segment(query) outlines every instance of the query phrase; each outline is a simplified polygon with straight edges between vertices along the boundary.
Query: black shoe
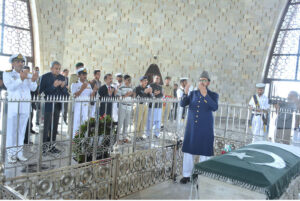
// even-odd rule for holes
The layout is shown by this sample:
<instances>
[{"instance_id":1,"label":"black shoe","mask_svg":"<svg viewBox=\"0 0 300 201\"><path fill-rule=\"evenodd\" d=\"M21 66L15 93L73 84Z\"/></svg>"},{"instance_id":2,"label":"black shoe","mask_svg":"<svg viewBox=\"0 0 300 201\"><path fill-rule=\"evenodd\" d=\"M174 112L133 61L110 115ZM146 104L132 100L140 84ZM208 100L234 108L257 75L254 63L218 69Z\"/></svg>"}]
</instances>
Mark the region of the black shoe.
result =
<instances>
[{"instance_id":1,"label":"black shoe","mask_svg":"<svg viewBox=\"0 0 300 201\"><path fill-rule=\"evenodd\" d=\"M185 184L189 182L190 182L190 177L183 177L180 181L181 184Z\"/></svg>"},{"instance_id":2,"label":"black shoe","mask_svg":"<svg viewBox=\"0 0 300 201\"><path fill-rule=\"evenodd\" d=\"M137 137L136 140L139 141L144 141L144 138L142 137Z\"/></svg>"},{"instance_id":3,"label":"black shoe","mask_svg":"<svg viewBox=\"0 0 300 201\"><path fill-rule=\"evenodd\" d=\"M39 124L40 123L36 122L36 125L39 126Z\"/></svg>"},{"instance_id":4,"label":"black shoe","mask_svg":"<svg viewBox=\"0 0 300 201\"><path fill-rule=\"evenodd\" d=\"M53 154L57 153L61 153L61 151L55 147L54 146L48 151L51 153L55 153Z\"/></svg>"},{"instance_id":5,"label":"black shoe","mask_svg":"<svg viewBox=\"0 0 300 201\"><path fill-rule=\"evenodd\" d=\"M29 131L33 134L37 134L38 133L33 130Z\"/></svg>"}]
</instances>

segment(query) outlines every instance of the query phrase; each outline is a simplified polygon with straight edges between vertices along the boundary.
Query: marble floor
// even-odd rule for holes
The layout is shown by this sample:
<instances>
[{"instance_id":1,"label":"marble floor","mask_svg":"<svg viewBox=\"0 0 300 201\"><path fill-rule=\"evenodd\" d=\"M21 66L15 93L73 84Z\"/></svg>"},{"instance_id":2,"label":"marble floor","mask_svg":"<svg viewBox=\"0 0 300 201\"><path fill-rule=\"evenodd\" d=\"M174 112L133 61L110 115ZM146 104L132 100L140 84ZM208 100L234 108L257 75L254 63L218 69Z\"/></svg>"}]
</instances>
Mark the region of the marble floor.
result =
<instances>
[{"instance_id":1,"label":"marble floor","mask_svg":"<svg viewBox=\"0 0 300 201\"><path fill-rule=\"evenodd\" d=\"M149 200L147 199L156 200L164 199L169 200L178 200L189 199L190 192L191 188L191 183L186 184L184 185L179 183L179 181L180 177L179 176L176 182L169 180L159 184L157 184L141 191L132 194L122 198L120 198L125 200L130 199L142 199Z\"/></svg>"}]
</instances>

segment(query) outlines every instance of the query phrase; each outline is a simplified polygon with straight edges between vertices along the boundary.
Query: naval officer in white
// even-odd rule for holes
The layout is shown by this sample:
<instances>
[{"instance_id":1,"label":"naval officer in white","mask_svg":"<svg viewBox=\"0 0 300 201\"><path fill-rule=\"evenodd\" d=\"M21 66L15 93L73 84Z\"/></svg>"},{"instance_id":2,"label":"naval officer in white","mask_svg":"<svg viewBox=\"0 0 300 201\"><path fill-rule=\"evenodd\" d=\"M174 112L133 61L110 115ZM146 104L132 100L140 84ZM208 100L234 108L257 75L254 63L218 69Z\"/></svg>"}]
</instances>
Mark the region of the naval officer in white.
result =
<instances>
[{"instance_id":1,"label":"naval officer in white","mask_svg":"<svg viewBox=\"0 0 300 201\"><path fill-rule=\"evenodd\" d=\"M251 118L252 122L251 128L252 127L253 138L253 142L258 141L265 140L267 136L267 125L268 117L267 113L270 106L269 107L268 99L264 94L265 84L263 83L259 83L257 84L256 85L256 91L257 93L252 96L249 103L250 109L252 110L252 114Z\"/></svg>"},{"instance_id":2,"label":"naval officer in white","mask_svg":"<svg viewBox=\"0 0 300 201\"><path fill-rule=\"evenodd\" d=\"M35 91L37 87L36 81L38 78L38 73L36 72L32 75L29 76L23 69L26 59L22 54L17 54L11 56L9 60L12 65L12 70L4 72L3 77L3 81L7 89L8 97L8 113L6 139L6 147L14 147L14 150L16 150L16 155L11 152L8 155L8 163L14 163L18 161L26 161L27 159L23 154L23 147L24 143L25 131L29 116L30 110L30 102L10 102L10 100L31 100L31 91Z\"/></svg>"},{"instance_id":3,"label":"naval officer in white","mask_svg":"<svg viewBox=\"0 0 300 201\"><path fill-rule=\"evenodd\" d=\"M71 92L75 97L78 102L75 102L74 113L73 135L74 138L76 133L79 129L80 125L84 123L88 118L89 116L93 116L92 111L92 107L96 106L90 105L90 98L94 97L97 92L97 88L96 84L92 90L91 86L87 80L87 71L85 68L81 68L77 70L77 73L79 78L77 82L72 84L71 87Z\"/></svg>"}]
</instances>

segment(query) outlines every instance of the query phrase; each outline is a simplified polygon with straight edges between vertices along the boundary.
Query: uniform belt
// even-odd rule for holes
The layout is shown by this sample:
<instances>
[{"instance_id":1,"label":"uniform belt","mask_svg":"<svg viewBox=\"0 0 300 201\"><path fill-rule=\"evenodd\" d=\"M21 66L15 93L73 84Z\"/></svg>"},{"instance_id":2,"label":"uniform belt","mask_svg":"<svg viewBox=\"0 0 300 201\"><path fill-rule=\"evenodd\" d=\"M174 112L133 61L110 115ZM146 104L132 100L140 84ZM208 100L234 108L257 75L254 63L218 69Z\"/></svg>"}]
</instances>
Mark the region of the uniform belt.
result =
<instances>
[{"instance_id":1,"label":"uniform belt","mask_svg":"<svg viewBox=\"0 0 300 201\"><path fill-rule=\"evenodd\" d=\"M253 114L256 116L261 116L261 114Z\"/></svg>"}]
</instances>

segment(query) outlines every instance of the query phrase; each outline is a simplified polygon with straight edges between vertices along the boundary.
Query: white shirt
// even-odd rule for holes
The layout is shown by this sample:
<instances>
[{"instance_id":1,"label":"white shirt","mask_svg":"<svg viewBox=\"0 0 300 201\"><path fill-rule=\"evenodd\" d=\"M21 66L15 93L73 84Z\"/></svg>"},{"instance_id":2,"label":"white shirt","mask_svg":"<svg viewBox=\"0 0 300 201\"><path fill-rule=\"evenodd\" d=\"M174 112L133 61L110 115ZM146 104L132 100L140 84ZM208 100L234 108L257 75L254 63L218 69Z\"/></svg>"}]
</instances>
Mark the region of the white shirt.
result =
<instances>
[{"instance_id":1,"label":"white shirt","mask_svg":"<svg viewBox=\"0 0 300 201\"><path fill-rule=\"evenodd\" d=\"M177 98L180 99L181 99L184 93L184 89L181 85L179 89L177 89Z\"/></svg>"},{"instance_id":2,"label":"white shirt","mask_svg":"<svg viewBox=\"0 0 300 201\"><path fill-rule=\"evenodd\" d=\"M134 91L133 90L129 85L128 87L124 85L123 84L120 88L119 86L119 90L118 90L116 95L121 97L126 95L126 93ZM128 96L129 97L125 97L124 100L127 101L131 101L132 99L132 97ZM132 105L132 103L126 103L126 105Z\"/></svg>"},{"instance_id":3,"label":"white shirt","mask_svg":"<svg viewBox=\"0 0 300 201\"><path fill-rule=\"evenodd\" d=\"M37 83L35 82L30 81L32 80L27 78L22 81L20 77L20 73L19 73L14 70L11 71L3 73L3 81L5 86L6 86L8 94L8 100L12 100L10 99L17 100L31 100L31 95L30 91L35 91L37 88ZM21 102L19 105L19 113L24 113L26 114L30 112L30 102ZM16 102L10 102L9 105L8 109L8 113L17 113L18 111L18 103Z\"/></svg>"},{"instance_id":4,"label":"white shirt","mask_svg":"<svg viewBox=\"0 0 300 201\"><path fill-rule=\"evenodd\" d=\"M82 98L89 99L91 94L93 91L90 84L89 85L88 83L87 88L84 89L80 95L81 96L76 97L78 98ZM78 80L77 82L72 84L71 87L71 92L73 95L80 90L82 85L84 84Z\"/></svg>"},{"instance_id":5,"label":"white shirt","mask_svg":"<svg viewBox=\"0 0 300 201\"><path fill-rule=\"evenodd\" d=\"M257 99L260 106L260 107L256 109L261 109L265 110L269 109L268 99L265 95L259 96L256 94ZM253 97L252 95L250 102L249 101L249 106L253 107L251 108L256 108L256 106L255 102L253 98Z\"/></svg>"}]
</instances>

